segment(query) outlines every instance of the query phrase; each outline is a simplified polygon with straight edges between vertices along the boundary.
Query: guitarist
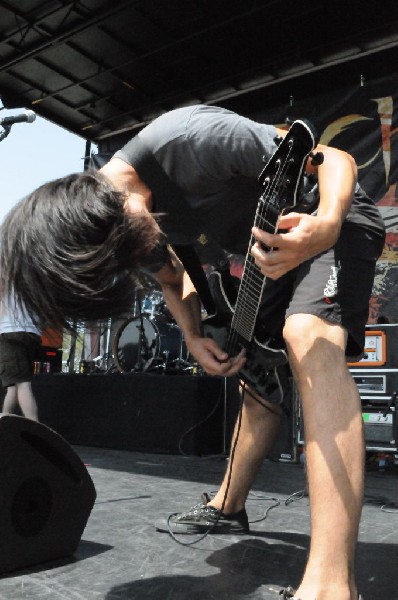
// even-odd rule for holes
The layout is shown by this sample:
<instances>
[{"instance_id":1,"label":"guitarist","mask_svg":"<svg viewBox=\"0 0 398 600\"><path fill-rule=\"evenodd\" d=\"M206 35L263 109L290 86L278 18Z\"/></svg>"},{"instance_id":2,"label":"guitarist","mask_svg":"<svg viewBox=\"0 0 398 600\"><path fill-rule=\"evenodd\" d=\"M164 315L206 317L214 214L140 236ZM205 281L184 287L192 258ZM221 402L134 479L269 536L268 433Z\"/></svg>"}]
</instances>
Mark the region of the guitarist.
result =
<instances>
[{"instance_id":1,"label":"guitarist","mask_svg":"<svg viewBox=\"0 0 398 600\"><path fill-rule=\"evenodd\" d=\"M128 270L144 266L157 275L170 311L183 331L189 351L209 375L236 376L247 361L244 352L229 357L213 339L201 336L200 301L185 271L165 244L190 244L203 234L229 252L245 254L259 196L258 175L276 148L275 138L287 133L220 108L202 105L183 108L164 114L146 127L97 173L76 174L40 187L11 211L2 228L1 289L4 295L10 285L32 315L38 314L45 324L68 326L72 321L110 317L125 310L130 279L122 276ZM376 206L356 184L357 170L353 157L334 148L320 147L325 159L319 166L307 163L307 171L317 176L320 201L310 214L295 211L280 218L278 232L268 233L256 228L251 254L267 280L261 319L272 335L283 337L303 407L309 492L311 505L311 547L304 575L294 598L302 600L355 600L358 596L353 567L363 491L364 447L360 399L346 365L347 357L361 357L375 262L383 249L384 227ZM207 530L209 522L219 519L216 527L224 532L247 533L249 528L244 502L262 463L277 436L281 408L247 388L244 398L242 421L233 464L231 480L222 515L226 478L214 498L172 518L171 527L175 533ZM283 598L293 597L293 592L283 591Z\"/></svg>"}]
</instances>

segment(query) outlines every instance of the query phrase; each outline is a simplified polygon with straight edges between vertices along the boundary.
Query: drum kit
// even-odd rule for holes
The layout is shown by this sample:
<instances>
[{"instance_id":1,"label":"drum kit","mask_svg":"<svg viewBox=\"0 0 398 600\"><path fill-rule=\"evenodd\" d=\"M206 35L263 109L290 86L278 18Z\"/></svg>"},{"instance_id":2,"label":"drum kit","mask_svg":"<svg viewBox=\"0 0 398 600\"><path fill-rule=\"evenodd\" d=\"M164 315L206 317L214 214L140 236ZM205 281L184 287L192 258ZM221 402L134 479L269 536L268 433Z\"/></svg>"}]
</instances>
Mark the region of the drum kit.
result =
<instances>
[{"instance_id":1,"label":"drum kit","mask_svg":"<svg viewBox=\"0 0 398 600\"><path fill-rule=\"evenodd\" d=\"M137 299L133 315L125 320L118 329L115 335L113 347L113 356L117 370L122 373L140 372L170 374L188 372L196 368L190 361L189 353L185 344L182 331L175 322L164 301L162 293L156 290L152 290L142 299Z\"/></svg>"}]
</instances>

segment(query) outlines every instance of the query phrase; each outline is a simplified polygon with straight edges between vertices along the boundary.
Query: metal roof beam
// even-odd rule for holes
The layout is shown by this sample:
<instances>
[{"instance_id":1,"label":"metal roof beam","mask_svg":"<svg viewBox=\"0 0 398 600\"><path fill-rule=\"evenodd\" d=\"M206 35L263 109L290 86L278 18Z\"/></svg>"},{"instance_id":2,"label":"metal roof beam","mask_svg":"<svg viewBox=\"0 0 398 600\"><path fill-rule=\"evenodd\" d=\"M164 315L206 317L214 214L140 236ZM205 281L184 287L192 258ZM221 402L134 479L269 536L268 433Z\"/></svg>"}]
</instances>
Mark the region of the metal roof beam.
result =
<instances>
[{"instance_id":1,"label":"metal roof beam","mask_svg":"<svg viewBox=\"0 0 398 600\"><path fill-rule=\"evenodd\" d=\"M299 76L315 73L324 69L375 54L382 51L391 49L398 46L398 39L389 43L386 43L379 47L366 50L360 50L358 54L332 59L327 62L320 63L312 66L307 66L301 70L294 71L290 70L288 74L277 76L271 80L268 78L264 81L258 81L255 85L234 91L212 95L211 100L214 103L223 101L240 96L249 92L255 91L276 85ZM131 128L123 128L117 131L97 137L96 139L99 140L127 131L132 131L136 129L141 128L148 124L148 121L142 121L131 126ZM92 126L104 125L118 118L127 116L134 111L130 111L121 113L104 120L93 122ZM134 112L155 106L176 98L176 96L166 98L161 98L158 103L148 104L144 106L135 108ZM196 92L194 90L187 90L183 92L187 94ZM206 95L203 88L201 93Z\"/></svg>"},{"instance_id":2,"label":"metal roof beam","mask_svg":"<svg viewBox=\"0 0 398 600\"><path fill-rule=\"evenodd\" d=\"M107 9L102 13L90 19L87 19L78 26L69 27L65 31L47 39L46 41L33 45L30 49L7 61L0 64L0 72L4 71L29 58L36 56L48 48L54 46L54 44L63 42L81 33L123 10L131 6L132 4L131 0L128 0L116 7L112 2L112 8Z\"/></svg>"},{"instance_id":3,"label":"metal roof beam","mask_svg":"<svg viewBox=\"0 0 398 600\"><path fill-rule=\"evenodd\" d=\"M17 17L25 22L26 25L16 26L14 30L1 39L1 44L8 43L13 37L19 33L23 33L24 36L29 30L34 29L37 31L37 26L41 24L45 20L64 9L72 8L76 4L75 0L66 4L60 5L56 8L45 13L43 13L33 19L30 18L12 6L2 0L0 0L0 7L10 11ZM38 33L47 35L40 27Z\"/></svg>"}]
</instances>

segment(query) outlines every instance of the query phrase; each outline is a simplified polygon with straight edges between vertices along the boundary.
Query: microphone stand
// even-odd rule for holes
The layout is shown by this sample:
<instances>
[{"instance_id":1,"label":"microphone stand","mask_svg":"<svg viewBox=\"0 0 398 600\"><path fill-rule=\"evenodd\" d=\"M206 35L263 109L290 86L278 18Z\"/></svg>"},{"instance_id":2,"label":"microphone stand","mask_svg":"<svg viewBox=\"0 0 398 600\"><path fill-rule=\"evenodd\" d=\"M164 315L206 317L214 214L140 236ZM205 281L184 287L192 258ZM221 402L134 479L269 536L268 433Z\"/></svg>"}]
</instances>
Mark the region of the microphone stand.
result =
<instances>
[{"instance_id":1,"label":"microphone stand","mask_svg":"<svg viewBox=\"0 0 398 600\"><path fill-rule=\"evenodd\" d=\"M0 119L0 125L3 130L0 134L0 141L6 138L9 134L11 130L12 125L16 123L20 123L24 122L31 123L36 119L36 114L30 110L26 110L25 114L19 115L12 117L7 117L4 119Z\"/></svg>"},{"instance_id":2,"label":"microphone stand","mask_svg":"<svg viewBox=\"0 0 398 600\"><path fill-rule=\"evenodd\" d=\"M2 125L3 130L4 131L0 132L0 142L8 136L11 130L12 125Z\"/></svg>"}]
</instances>

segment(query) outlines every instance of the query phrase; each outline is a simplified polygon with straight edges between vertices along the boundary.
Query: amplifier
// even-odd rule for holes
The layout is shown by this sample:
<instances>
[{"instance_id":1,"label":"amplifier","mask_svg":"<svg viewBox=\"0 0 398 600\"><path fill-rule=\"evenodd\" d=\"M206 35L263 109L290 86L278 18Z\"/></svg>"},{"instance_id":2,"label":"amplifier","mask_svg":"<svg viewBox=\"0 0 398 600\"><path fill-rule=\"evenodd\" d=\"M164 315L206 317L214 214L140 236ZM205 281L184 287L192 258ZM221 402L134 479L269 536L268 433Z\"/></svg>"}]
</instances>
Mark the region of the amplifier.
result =
<instances>
[{"instance_id":1,"label":"amplifier","mask_svg":"<svg viewBox=\"0 0 398 600\"><path fill-rule=\"evenodd\" d=\"M349 368L360 394L365 429L366 449L373 451L397 451L398 443L397 405L398 385L398 324L379 324L366 326L364 357L356 363L350 363Z\"/></svg>"},{"instance_id":2,"label":"amplifier","mask_svg":"<svg viewBox=\"0 0 398 600\"><path fill-rule=\"evenodd\" d=\"M284 379L284 405L285 409L281 416L281 421L278 436L274 444L269 453L269 459L283 462L297 462L299 457L297 451L297 437L295 407L295 386L291 377ZM277 394L280 392L274 392Z\"/></svg>"},{"instance_id":3,"label":"amplifier","mask_svg":"<svg viewBox=\"0 0 398 600\"><path fill-rule=\"evenodd\" d=\"M355 363L349 363L349 368L370 369L368 368L381 369L398 369L398 324L379 324L375 325L367 325L365 333L365 342L364 355L362 359Z\"/></svg>"},{"instance_id":4,"label":"amplifier","mask_svg":"<svg viewBox=\"0 0 398 600\"><path fill-rule=\"evenodd\" d=\"M379 400L379 403L370 403L361 397L362 403L362 415L364 423L364 427L366 447L366 451L389 452L398 452L398 422L397 418L398 404L397 396L394 393L389 399L385 396ZM300 400L297 391L295 391L294 408L295 406L295 424L297 444L304 445L304 426L302 418Z\"/></svg>"},{"instance_id":5,"label":"amplifier","mask_svg":"<svg viewBox=\"0 0 398 600\"><path fill-rule=\"evenodd\" d=\"M375 405L388 405L392 402L392 398L398 390L398 368L394 369L358 368L350 368L351 374L357 386L362 402Z\"/></svg>"},{"instance_id":6,"label":"amplifier","mask_svg":"<svg viewBox=\"0 0 398 600\"><path fill-rule=\"evenodd\" d=\"M364 423L366 446L367 450L380 451L397 451L397 416L396 405L387 410L382 410L369 407L363 406L362 412Z\"/></svg>"},{"instance_id":7,"label":"amplifier","mask_svg":"<svg viewBox=\"0 0 398 600\"><path fill-rule=\"evenodd\" d=\"M382 394L386 393L386 374L378 375L371 373L369 374L353 372L351 373L360 393L365 394Z\"/></svg>"}]
</instances>

